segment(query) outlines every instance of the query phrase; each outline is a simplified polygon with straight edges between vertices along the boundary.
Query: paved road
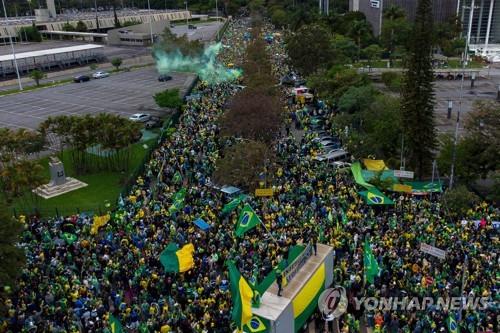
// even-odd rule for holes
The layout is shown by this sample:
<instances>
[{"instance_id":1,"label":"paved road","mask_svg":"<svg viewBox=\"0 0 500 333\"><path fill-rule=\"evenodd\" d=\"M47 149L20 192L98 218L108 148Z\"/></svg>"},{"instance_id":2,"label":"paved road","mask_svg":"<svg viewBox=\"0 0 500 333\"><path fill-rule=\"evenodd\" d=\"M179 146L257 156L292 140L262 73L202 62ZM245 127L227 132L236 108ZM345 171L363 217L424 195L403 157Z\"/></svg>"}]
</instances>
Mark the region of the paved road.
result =
<instances>
[{"instance_id":1,"label":"paved road","mask_svg":"<svg viewBox=\"0 0 500 333\"><path fill-rule=\"evenodd\" d=\"M35 91L0 97L0 127L21 128L29 128L34 129L49 116L66 115L94 114L103 112L117 114L127 117L133 113L142 112L160 116L161 110L156 106L152 97L155 93L172 88L178 88L183 92L188 88L194 78L193 74L179 73L172 73L172 81L162 82L157 81L157 71L153 68L146 68L137 70L115 74L107 78L81 83L72 83L56 87L48 88Z\"/></svg>"}]
</instances>

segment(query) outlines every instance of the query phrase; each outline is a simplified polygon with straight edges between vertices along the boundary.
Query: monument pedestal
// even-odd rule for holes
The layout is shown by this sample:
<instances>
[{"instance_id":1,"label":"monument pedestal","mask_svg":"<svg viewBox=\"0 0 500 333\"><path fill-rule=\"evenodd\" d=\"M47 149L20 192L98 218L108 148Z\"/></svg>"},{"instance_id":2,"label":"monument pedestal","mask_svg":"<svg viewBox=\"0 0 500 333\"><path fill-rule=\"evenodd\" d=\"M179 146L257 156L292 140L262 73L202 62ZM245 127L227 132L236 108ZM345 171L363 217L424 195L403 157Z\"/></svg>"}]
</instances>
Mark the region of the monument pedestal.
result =
<instances>
[{"instance_id":1,"label":"monument pedestal","mask_svg":"<svg viewBox=\"0 0 500 333\"><path fill-rule=\"evenodd\" d=\"M65 175L63 163L59 159L55 157L51 157L49 164L51 180L48 184L42 185L32 191L45 199L47 199L72 191L82 188L87 186L87 184L71 177L66 177Z\"/></svg>"}]
</instances>

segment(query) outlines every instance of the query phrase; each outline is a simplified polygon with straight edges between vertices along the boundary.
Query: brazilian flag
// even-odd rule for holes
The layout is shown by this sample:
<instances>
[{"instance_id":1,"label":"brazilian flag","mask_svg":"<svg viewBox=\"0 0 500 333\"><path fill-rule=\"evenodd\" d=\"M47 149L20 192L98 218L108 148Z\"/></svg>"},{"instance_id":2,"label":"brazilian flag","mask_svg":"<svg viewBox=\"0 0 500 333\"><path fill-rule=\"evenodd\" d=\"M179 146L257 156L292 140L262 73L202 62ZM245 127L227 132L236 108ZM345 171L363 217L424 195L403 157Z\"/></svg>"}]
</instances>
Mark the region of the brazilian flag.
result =
<instances>
[{"instance_id":1,"label":"brazilian flag","mask_svg":"<svg viewBox=\"0 0 500 333\"><path fill-rule=\"evenodd\" d=\"M245 205L241 211L238 220L235 233L237 237L241 237L244 233L250 230L262 222L258 216L249 204L245 204Z\"/></svg>"},{"instance_id":2,"label":"brazilian flag","mask_svg":"<svg viewBox=\"0 0 500 333\"><path fill-rule=\"evenodd\" d=\"M448 331L450 333L459 333L460 331L460 330L456 321L453 315L452 316L451 312L446 320Z\"/></svg>"},{"instance_id":3,"label":"brazilian flag","mask_svg":"<svg viewBox=\"0 0 500 333\"><path fill-rule=\"evenodd\" d=\"M245 332L252 333L266 332L267 328L263 322L259 317L255 316L253 316L250 320L250 322L246 325L245 330Z\"/></svg>"},{"instance_id":4,"label":"brazilian flag","mask_svg":"<svg viewBox=\"0 0 500 333\"><path fill-rule=\"evenodd\" d=\"M376 188L371 188L366 191L359 192L360 195L364 198L366 203L369 205L393 205L394 203L391 199L386 196Z\"/></svg>"},{"instance_id":5,"label":"brazilian flag","mask_svg":"<svg viewBox=\"0 0 500 333\"><path fill-rule=\"evenodd\" d=\"M180 210L184 207L184 201L186 193L186 189L185 188L181 188L173 197L173 204L169 207L169 211L171 214Z\"/></svg>"},{"instance_id":6,"label":"brazilian flag","mask_svg":"<svg viewBox=\"0 0 500 333\"><path fill-rule=\"evenodd\" d=\"M123 331L122 325L121 325L120 321L111 314L109 316L109 323L111 331L111 333L122 333Z\"/></svg>"},{"instance_id":7,"label":"brazilian flag","mask_svg":"<svg viewBox=\"0 0 500 333\"><path fill-rule=\"evenodd\" d=\"M182 181L182 176L180 172L178 171L177 170L173 176L173 179L172 180L174 184L180 184Z\"/></svg>"}]
</instances>

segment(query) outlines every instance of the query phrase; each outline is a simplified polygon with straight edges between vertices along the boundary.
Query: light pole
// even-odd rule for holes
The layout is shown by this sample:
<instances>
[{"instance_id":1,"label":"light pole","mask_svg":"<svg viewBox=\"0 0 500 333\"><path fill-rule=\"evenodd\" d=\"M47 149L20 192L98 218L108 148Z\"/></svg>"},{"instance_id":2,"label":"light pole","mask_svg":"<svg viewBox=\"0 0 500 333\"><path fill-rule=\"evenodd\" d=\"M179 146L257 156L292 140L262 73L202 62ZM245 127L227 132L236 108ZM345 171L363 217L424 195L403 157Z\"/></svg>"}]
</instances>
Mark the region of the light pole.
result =
<instances>
[{"instance_id":1,"label":"light pole","mask_svg":"<svg viewBox=\"0 0 500 333\"><path fill-rule=\"evenodd\" d=\"M185 1L186 11L186 25L188 29L189 26L189 15L188 6L188 2L187 0Z\"/></svg>"},{"instance_id":2,"label":"light pole","mask_svg":"<svg viewBox=\"0 0 500 333\"><path fill-rule=\"evenodd\" d=\"M152 20L152 16L150 4L150 0L148 0L148 7L149 21L150 31L151 45L155 44L154 43L153 35Z\"/></svg>"},{"instance_id":3,"label":"light pole","mask_svg":"<svg viewBox=\"0 0 500 333\"><path fill-rule=\"evenodd\" d=\"M11 46L13 57L13 59L16 71L19 87L20 90L23 90L18 66L17 61L15 50L11 34L9 33L9 41ZM7 24L8 18L5 5L5 0L2 0L4 15Z\"/></svg>"},{"instance_id":4,"label":"light pole","mask_svg":"<svg viewBox=\"0 0 500 333\"><path fill-rule=\"evenodd\" d=\"M219 22L218 7L218 2L217 0L215 1L216 9L216 15L217 23ZM219 41L219 27L217 27L217 41Z\"/></svg>"},{"instance_id":5,"label":"light pole","mask_svg":"<svg viewBox=\"0 0 500 333\"><path fill-rule=\"evenodd\" d=\"M96 27L98 33L100 29L99 25L98 14L97 4L97 0L94 0L95 11L96 17Z\"/></svg>"}]
</instances>

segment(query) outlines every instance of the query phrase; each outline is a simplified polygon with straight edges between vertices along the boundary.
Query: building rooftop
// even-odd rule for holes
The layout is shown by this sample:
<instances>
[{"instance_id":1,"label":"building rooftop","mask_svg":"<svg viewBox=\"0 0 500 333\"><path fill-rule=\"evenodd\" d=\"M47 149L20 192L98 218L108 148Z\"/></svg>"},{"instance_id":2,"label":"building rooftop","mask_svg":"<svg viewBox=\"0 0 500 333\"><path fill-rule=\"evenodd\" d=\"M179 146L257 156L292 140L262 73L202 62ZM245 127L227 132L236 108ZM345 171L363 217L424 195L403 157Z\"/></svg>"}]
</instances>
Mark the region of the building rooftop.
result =
<instances>
[{"instance_id":1,"label":"building rooftop","mask_svg":"<svg viewBox=\"0 0 500 333\"><path fill-rule=\"evenodd\" d=\"M96 15L96 11L67 11L61 14L58 14L56 18L52 18L46 22L61 22L94 19ZM2 17L0 20L0 26L11 25L26 25L31 24L36 21L36 16L21 16L19 17L10 17L6 20ZM122 9L116 11L118 17L149 15L149 10L144 9ZM100 18L113 18L115 12L107 10L99 10L97 13ZM151 10L151 14L167 13L170 12L185 11L182 9L173 9L171 10Z\"/></svg>"},{"instance_id":2,"label":"building rooftop","mask_svg":"<svg viewBox=\"0 0 500 333\"><path fill-rule=\"evenodd\" d=\"M27 52L17 53L16 55L16 59L22 59L43 56L57 54L72 52L80 51L84 51L94 49L103 48L103 45L91 44L86 44L84 45L77 45L68 47L54 48L50 49ZM13 60L13 54L7 54L5 55L0 55L0 62Z\"/></svg>"}]
</instances>

